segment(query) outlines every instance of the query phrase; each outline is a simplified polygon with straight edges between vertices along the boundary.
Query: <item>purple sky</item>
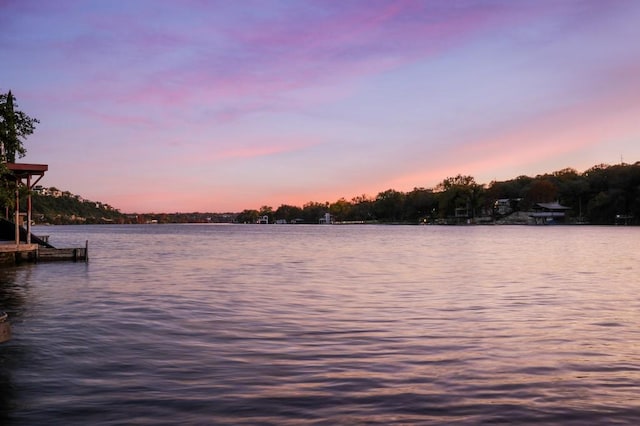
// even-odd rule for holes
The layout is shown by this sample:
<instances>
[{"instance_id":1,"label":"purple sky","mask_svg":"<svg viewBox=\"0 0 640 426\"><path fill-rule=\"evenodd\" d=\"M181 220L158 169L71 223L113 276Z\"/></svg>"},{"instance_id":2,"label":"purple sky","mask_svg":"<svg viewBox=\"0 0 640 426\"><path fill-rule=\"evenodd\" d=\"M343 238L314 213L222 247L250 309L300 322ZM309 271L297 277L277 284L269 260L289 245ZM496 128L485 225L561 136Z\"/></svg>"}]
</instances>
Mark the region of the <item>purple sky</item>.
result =
<instances>
[{"instance_id":1,"label":"purple sky","mask_svg":"<svg viewBox=\"0 0 640 426\"><path fill-rule=\"evenodd\" d=\"M124 212L222 212L313 201L324 202L394 189L407 192L415 187L432 187L450 175L471 174L480 184L574 167L581 172L596 164L640 161L640 1L504 0L486 1L270 0L178 1L0 0L0 91L12 90L22 111L42 121L26 142L27 156L19 161L49 164L49 171L41 183L110 204Z\"/></svg>"}]
</instances>

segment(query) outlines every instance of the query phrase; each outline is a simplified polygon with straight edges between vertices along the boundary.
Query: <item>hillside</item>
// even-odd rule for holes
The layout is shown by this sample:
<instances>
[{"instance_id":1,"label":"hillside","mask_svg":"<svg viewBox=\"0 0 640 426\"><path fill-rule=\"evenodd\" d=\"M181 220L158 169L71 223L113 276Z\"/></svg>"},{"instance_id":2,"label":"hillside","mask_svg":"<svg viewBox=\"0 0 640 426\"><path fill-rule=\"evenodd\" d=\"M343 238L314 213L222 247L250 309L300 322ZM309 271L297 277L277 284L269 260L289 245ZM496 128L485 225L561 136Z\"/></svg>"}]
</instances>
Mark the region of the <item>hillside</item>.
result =
<instances>
[{"instance_id":1,"label":"hillside","mask_svg":"<svg viewBox=\"0 0 640 426\"><path fill-rule=\"evenodd\" d=\"M78 224L109 223L127 223L130 221L127 216L111 206L100 202L86 200L79 196L66 191L61 191L55 188L47 188L37 187L32 196L32 217L35 223L40 224ZM23 212L26 207L22 207Z\"/></svg>"},{"instance_id":2,"label":"hillside","mask_svg":"<svg viewBox=\"0 0 640 426\"><path fill-rule=\"evenodd\" d=\"M96 201L87 200L80 196L72 194L68 191L61 191L54 187L48 188L36 187L32 195L32 219L37 224L120 224L143 223L226 223L233 222L236 215L232 213L190 213L156 214L151 213L139 214L125 214L108 204ZM21 211L26 211L26 205L21 205Z\"/></svg>"}]
</instances>

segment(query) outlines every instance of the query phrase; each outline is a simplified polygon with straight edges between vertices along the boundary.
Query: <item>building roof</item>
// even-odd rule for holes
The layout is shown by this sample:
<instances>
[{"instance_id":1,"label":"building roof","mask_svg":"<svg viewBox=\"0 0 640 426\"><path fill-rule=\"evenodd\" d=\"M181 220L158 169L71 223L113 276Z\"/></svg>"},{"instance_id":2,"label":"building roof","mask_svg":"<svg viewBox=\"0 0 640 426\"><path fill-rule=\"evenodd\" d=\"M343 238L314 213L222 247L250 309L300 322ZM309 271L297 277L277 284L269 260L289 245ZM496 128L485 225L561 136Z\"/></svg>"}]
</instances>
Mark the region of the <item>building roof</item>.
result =
<instances>
[{"instance_id":1,"label":"building roof","mask_svg":"<svg viewBox=\"0 0 640 426\"><path fill-rule=\"evenodd\" d=\"M5 163L6 167L15 175L18 176L37 175L42 176L48 169L48 165L44 164L38 164L16 163Z\"/></svg>"},{"instance_id":2,"label":"building roof","mask_svg":"<svg viewBox=\"0 0 640 426\"><path fill-rule=\"evenodd\" d=\"M544 209L551 210L568 210L571 208L569 207L563 206L558 203L560 202L553 202L549 203L537 203L536 206L537 206Z\"/></svg>"}]
</instances>

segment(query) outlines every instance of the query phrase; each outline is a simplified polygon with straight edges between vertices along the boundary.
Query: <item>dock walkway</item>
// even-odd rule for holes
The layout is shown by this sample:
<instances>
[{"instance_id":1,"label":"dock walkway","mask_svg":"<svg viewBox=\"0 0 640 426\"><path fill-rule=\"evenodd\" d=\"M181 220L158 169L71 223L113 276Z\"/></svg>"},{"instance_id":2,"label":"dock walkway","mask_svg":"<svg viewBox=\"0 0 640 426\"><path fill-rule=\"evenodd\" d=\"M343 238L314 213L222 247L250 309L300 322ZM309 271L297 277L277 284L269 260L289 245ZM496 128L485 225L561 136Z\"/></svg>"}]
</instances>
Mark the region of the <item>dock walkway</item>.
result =
<instances>
[{"instance_id":1,"label":"dock walkway","mask_svg":"<svg viewBox=\"0 0 640 426\"><path fill-rule=\"evenodd\" d=\"M16 243L16 225L12 222L6 219L0 218L0 264L5 265L17 264L22 262L67 261L88 261L88 242L85 243L85 247L67 248L56 248L48 242L48 236L38 236L31 234L22 226L17 227L19 234L19 243Z\"/></svg>"},{"instance_id":2,"label":"dock walkway","mask_svg":"<svg viewBox=\"0 0 640 426\"><path fill-rule=\"evenodd\" d=\"M0 263L5 265L10 264L16 264L25 261L35 261L37 258L38 244L29 244L23 243L17 244L12 241L0 241Z\"/></svg>"},{"instance_id":3,"label":"dock walkway","mask_svg":"<svg viewBox=\"0 0 640 426\"><path fill-rule=\"evenodd\" d=\"M0 264L5 265L13 265L25 262L71 261L77 262L79 261L88 262L88 243L85 247L69 248L64 248L44 247L38 244L31 244L21 243L16 246L15 242L0 241Z\"/></svg>"}]
</instances>

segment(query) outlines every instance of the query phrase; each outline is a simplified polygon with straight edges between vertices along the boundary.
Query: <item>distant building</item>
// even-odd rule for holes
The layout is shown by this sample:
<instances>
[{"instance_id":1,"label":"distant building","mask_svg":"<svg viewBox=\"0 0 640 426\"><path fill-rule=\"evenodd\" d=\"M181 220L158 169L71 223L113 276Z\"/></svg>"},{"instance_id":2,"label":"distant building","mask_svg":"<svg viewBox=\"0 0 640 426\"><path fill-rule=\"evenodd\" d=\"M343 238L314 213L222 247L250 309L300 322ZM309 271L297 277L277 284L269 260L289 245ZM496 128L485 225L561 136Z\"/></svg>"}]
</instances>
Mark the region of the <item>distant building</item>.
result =
<instances>
[{"instance_id":1,"label":"distant building","mask_svg":"<svg viewBox=\"0 0 640 426\"><path fill-rule=\"evenodd\" d=\"M327 212L323 217L319 218L319 224L329 224L333 223L333 221L330 213Z\"/></svg>"},{"instance_id":2,"label":"distant building","mask_svg":"<svg viewBox=\"0 0 640 426\"><path fill-rule=\"evenodd\" d=\"M551 203L538 203L534 205L533 210L529 213L529 217L533 218L534 222L537 224L546 224L558 222L564 222L566 215L566 211L571 209L569 207L563 206L556 201Z\"/></svg>"},{"instance_id":3,"label":"distant building","mask_svg":"<svg viewBox=\"0 0 640 426\"><path fill-rule=\"evenodd\" d=\"M633 215L625 214L617 214L615 217L615 224L618 225L628 225L633 223L634 216Z\"/></svg>"}]
</instances>

